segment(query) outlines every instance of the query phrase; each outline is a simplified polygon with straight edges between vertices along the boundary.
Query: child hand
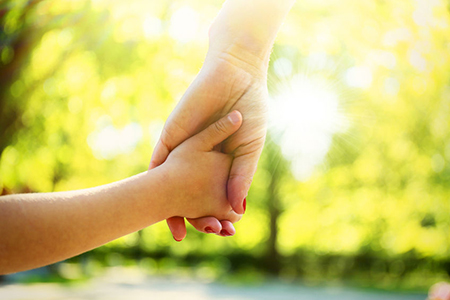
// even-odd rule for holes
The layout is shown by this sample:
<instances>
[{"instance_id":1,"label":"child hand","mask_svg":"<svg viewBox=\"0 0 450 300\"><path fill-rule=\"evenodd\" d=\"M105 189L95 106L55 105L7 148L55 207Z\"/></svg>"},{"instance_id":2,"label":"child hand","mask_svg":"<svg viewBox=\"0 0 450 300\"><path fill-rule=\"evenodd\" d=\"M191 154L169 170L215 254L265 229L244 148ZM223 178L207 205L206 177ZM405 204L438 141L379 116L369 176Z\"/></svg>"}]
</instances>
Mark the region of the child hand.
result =
<instances>
[{"instance_id":1,"label":"child hand","mask_svg":"<svg viewBox=\"0 0 450 300\"><path fill-rule=\"evenodd\" d=\"M235 111L184 142L171 152L166 162L156 168L116 182L82 190L48 193L33 193L5 196L0 198L0 275L34 268L56 262L79 254L104 244L112 240L174 216L193 218L207 216L218 219L231 226L231 222L236 222L242 217L233 211L226 197L226 190L232 156L214 151L214 147L238 130L242 123L242 115ZM29 249L33 249L33 255L29 255Z\"/></svg>"},{"instance_id":2,"label":"child hand","mask_svg":"<svg viewBox=\"0 0 450 300\"><path fill-rule=\"evenodd\" d=\"M239 129L242 123L242 116L238 111L234 111L211 125L206 129L185 141L172 151L165 162L159 167L164 174L164 179L168 184L172 198L170 208L172 216L179 216L193 219L206 216L212 216L220 220L228 220L233 223L240 220L241 215L235 213L229 203L226 194L228 178L233 156L213 150L215 146L221 143Z\"/></svg>"}]
</instances>

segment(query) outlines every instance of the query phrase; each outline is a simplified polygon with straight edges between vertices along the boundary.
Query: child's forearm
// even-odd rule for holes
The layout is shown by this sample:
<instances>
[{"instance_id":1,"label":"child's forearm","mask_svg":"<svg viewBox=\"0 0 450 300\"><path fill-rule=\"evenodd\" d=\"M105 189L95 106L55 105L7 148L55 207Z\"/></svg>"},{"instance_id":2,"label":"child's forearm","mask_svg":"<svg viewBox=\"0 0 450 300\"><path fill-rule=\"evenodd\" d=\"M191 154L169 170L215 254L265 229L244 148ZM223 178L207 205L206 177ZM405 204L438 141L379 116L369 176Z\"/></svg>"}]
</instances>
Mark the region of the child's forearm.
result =
<instances>
[{"instance_id":1,"label":"child's forearm","mask_svg":"<svg viewBox=\"0 0 450 300\"><path fill-rule=\"evenodd\" d=\"M37 194L20 194L0 197L0 275L38 267L59 261L79 254L99 246L119 237L141 229L145 227L170 217L170 209L166 208L167 200L166 189L161 189L163 179L156 169L117 182L93 188L75 191Z\"/></svg>"}]
</instances>

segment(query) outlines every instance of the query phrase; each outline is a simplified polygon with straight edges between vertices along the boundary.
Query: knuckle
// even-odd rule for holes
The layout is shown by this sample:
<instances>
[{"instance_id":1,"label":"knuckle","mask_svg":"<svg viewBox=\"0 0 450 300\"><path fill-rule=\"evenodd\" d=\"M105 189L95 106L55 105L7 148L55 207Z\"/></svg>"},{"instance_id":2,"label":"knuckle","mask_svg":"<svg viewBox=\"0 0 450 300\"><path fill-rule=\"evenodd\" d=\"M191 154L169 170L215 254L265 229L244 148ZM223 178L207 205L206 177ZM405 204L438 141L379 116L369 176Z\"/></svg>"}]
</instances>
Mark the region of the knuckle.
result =
<instances>
[{"instance_id":1,"label":"knuckle","mask_svg":"<svg viewBox=\"0 0 450 300\"><path fill-rule=\"evenodd\" d=\"M226 220L232 223L233 224L239 222L242 218L243 215L242 214L238 214L231 209L226 214L222 219L222 220Z\"/></svg>"},{"instance_id":2,"label":"knuckle","mask_svg":"<svg viewBox=\"0 0 450 300\"><path fill-rule=\"evenodd\" d=\"M250 186L253 180L253 176L249 176L238 174L230 174L229 179L230 180L235 180L241 182L242 182L246 185L244 186Z\"/></svg>"},{"instance_id":3,"label":"knuckle","mask_svg":"<svg viewBox=\"0 0 450 300\"><path fill-rule=\"evenodd\" d=\"M232 223L236 223L238 222L242 219L242 215L240 214L233 213L230 220Z\"/></svg>"},{"instance_id":4,"label":"knuckle","mask_svg":"<svg viewBox=\"0 0 450 300\"><path fill-rule=\"evenodd\" d=\"M221 121L216 122L214 126L214 130L219 134L223 134L227 133L227 127L224 121L223 120L219 120Z\"/></svg>"},{"instance_id":5,"label":"knuckle","mask_svg":"<svg viewBox=\"0 0 450 300\"><path fill-rule=\"evenodd\" d=\"M165 126L164 125L161 136L159 141L163 147L167 149L169 152L173 150L169 142L172 136L170 133L169 129Z\"/></svg>"}]
</instances>

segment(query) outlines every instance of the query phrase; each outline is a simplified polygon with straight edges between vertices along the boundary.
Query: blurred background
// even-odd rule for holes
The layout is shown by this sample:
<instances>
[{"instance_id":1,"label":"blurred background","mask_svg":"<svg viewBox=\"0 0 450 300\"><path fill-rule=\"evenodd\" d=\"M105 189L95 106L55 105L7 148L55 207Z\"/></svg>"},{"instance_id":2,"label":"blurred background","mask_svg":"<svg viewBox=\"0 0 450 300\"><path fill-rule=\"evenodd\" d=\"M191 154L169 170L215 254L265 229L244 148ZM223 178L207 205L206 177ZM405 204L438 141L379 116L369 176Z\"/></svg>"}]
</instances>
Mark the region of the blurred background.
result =
<instances>
[{"instance_id":1,"label":"blurred background","mask_svg":"<svg viewBox=\"0 0 450 300\"><path fill-rule=\"evenodd\" d=\"M75 281L98 276L108 267L133 267L143 273L160 275L181 274L209 281L249 283L274 278L306 284L348 284L359 287L425 291L435 282L450 279L450 3L446 0L354 1L350 0L299 0L290 13L277 38L269 68L270 122L268 139L249 196L246 216L236 225L237 233L232 239L202 234L189 227L187 239L180 243L175 242L164 222L124 237L92 251L27 276L18 274L1 279L31 281ZM85 188L115 181L146 170L164 122L201 67L208 47L208 28L224 1L187 0L129 1L93 0L3 0L0 4L0 187L2 194L25 192L50 192Z\"/></svg>"}]
</instances>

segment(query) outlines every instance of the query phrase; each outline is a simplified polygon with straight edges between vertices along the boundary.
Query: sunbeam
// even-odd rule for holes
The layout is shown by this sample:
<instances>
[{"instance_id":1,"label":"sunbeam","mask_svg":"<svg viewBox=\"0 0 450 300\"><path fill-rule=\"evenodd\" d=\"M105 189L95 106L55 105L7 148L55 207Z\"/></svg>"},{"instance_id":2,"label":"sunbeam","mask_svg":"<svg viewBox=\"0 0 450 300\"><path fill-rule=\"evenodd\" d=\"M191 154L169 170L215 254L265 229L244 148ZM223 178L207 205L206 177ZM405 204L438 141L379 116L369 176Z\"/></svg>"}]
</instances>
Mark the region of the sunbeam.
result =
<instances>
[{"instance_id":1,"label":"sunbeam","mask_svg":"<svg viewBox=\"0 0 450 300\"><path fill-rule=\"evenodd\" d=\"M333 90L332 85L322 78L316 78L297 73L288 80L283 82L271 98L270 105L270 122L269 129L272 133L276 142L281 146L283 155L291 161L293 174L300 181L308 180L317 165L323 161L331 147L334 134L344 132L348 126L348 120L342 112L339 101L338 94Z\"/></svg>"}]
</instances>

